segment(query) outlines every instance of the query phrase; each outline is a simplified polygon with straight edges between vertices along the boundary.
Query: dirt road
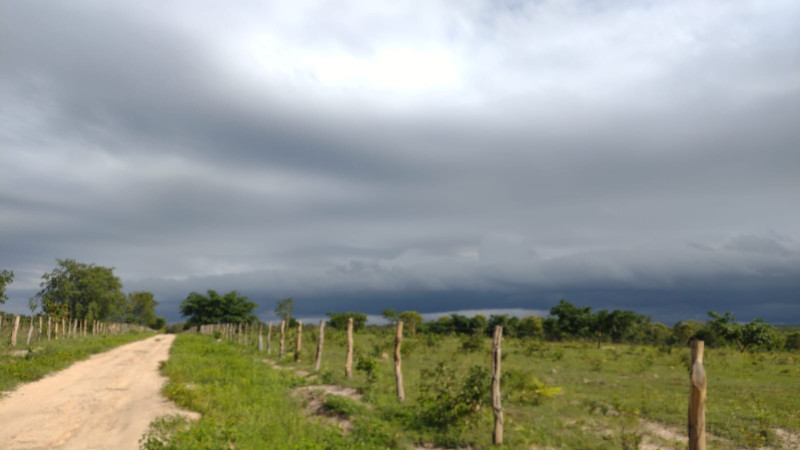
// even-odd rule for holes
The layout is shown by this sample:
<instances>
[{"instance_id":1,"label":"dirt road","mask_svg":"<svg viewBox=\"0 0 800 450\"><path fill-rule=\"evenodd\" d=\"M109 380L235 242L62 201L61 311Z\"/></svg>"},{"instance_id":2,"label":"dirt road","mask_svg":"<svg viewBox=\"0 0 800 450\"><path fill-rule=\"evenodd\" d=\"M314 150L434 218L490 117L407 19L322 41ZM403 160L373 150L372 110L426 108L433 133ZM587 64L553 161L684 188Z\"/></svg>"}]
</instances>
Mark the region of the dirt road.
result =
<instances>
[{"instance_id":1,"label":"dirt road","mask_svg":"<svg viewBox=\"0 0 800 450\"><path fill-rule=\"evenodd\" d=\"M139 440L152 420L159 415L181 413L179 409L160 395L160 388L167 379L158 373L159 362L166 360L175 335L160 335L125 345L74 364L65 370L50 375L41 380L24 385L0 398L0 449L137 449Z\"/></svg>"}]
</instances>

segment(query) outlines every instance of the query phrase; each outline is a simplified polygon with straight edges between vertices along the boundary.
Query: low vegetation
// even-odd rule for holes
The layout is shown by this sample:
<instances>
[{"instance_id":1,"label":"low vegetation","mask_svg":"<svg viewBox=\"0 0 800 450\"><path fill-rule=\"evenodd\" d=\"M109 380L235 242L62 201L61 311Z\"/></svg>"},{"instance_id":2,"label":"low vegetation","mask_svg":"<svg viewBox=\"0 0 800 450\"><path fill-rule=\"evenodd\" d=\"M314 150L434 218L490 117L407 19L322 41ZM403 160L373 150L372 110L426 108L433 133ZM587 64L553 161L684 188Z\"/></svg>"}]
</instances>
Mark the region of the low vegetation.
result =
<instances>
[{"instance_id":1,"label":"low vegetation","mask_svg":"<svg viewBox=\"0 0 800 450\"><path fill-rule=\"evenodd\" d=\"M345 333L333 327L326 329L321 371L313 373L317 327L305 326L300 362L294 362L293 352L277 358L277 334L273 328L272 354L211 336L181 334L164 369L171 381L164 392L182 406L201 412L204 418L196 424L186 424L167 441L169 448L193 448L203 443L212 448L354 448L404 448L422 446L491 448L492 413L489 404L489 340L482 333L465 335L423 332L405 338L402 351L406 401L396 400L392 355L394 332L390 327L368 327L356 333L355 366L352 379L344 377ZM638 448L646 443L661 448L685 448L689 351L684 345L660 346L604 342L598 348L596 339L549 342L540 338L508 336L503 341L503 406L505 413L505 444L510 448L548 447L559 448ZM709 448L792 447L800 431L800 394L800 354L787 351L740 351L735 347L721 345L706 350L705 365L709 380L707 423ZM353 426L347 432L313 417L303 418L303 399L290 394L297 387L317 384L349 386L363 393L362 400L326 398L323 404L327 415L347 419ZM287 331L287 348L293 349L294 330ZM264 363L265 358L280 369ZM298 376L306 371L311 377Z\"/></svg>"}]
</instances>

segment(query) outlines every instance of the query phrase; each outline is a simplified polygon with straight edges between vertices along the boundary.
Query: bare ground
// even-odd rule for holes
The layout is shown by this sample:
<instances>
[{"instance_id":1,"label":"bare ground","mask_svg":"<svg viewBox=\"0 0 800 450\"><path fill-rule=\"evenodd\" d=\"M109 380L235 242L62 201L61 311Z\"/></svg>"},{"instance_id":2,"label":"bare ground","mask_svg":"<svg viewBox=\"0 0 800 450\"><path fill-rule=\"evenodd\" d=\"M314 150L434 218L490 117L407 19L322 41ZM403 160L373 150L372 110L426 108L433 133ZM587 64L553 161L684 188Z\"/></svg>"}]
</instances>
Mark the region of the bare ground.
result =
<instances>
[{"instance_id":1,"label":"bare ground","mask_svg":"<svg viewBox=\"0 0 800 450\"><path fill-rule=\"evenodd\" d=\"M0 398L0 449L137 449L139 439L146 431L150 422L158 416L168 414L183 414L196 419L197 413L183 411L161 396L160 390L166 379L159 372L159 363L166 360L175 335L160 335L122 346L104 353L98 354L38 381L24 385Z\"/></svg>"}]
</instances>

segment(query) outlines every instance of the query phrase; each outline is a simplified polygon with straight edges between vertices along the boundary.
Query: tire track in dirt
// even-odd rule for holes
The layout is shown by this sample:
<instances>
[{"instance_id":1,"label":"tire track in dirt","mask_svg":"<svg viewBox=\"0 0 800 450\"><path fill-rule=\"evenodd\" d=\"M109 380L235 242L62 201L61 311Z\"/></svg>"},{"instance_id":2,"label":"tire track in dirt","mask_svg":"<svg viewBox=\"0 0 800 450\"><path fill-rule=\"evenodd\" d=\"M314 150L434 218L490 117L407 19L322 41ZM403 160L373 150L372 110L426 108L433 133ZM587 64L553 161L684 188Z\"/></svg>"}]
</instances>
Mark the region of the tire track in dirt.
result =
<instances>
[{"instance_id":1,"label":"tire track in dirt","mask_svg":"<svg viewBox=\"0 0 800 450\"><path fill-rule=\"evenodd\" d=\"M159 372L159 363L166 360L175 335L158 335L147 339L122 346L75 363L68 368L32 383L25 384L6 394L0 400L0 449L138 449L138 441L155 417L167 414L183 414L196 419L197 413L180 410L159 393L166 379Z\"/></svg>"}]
</instances>

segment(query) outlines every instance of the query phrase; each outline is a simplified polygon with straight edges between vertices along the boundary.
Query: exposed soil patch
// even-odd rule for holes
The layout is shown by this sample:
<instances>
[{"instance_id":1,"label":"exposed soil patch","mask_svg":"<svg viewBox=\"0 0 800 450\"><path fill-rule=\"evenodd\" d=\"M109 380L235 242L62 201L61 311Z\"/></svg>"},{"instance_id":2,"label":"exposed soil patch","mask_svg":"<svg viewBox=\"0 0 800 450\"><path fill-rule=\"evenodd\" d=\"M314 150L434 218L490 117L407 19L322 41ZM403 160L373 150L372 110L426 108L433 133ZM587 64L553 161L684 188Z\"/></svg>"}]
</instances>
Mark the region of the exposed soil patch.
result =
<instances>
[{"instance_id":1,"label":"exposed soil patch","mask_svg":"<svg viewBox=\"0 0 800 450\"><path fill-rule=\"evenodd\" d=\"M300 387L294 390L294 395L301 397L306 405L306 413L324 417L332 421L344 431L350 431L353 427L352 422L346 417L338 415L330 415L324 406L325 398L329 395L333 395L347 398L358 401L362 400L362 396L356 389L348 387L335 385L316 385Z\"/></svg>"}]
</instances>

